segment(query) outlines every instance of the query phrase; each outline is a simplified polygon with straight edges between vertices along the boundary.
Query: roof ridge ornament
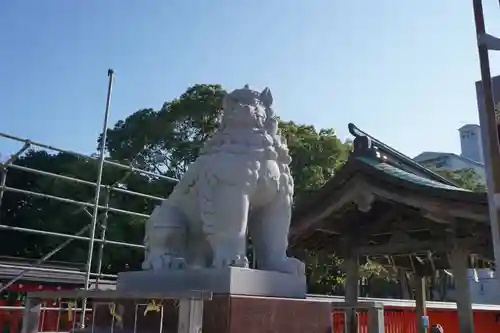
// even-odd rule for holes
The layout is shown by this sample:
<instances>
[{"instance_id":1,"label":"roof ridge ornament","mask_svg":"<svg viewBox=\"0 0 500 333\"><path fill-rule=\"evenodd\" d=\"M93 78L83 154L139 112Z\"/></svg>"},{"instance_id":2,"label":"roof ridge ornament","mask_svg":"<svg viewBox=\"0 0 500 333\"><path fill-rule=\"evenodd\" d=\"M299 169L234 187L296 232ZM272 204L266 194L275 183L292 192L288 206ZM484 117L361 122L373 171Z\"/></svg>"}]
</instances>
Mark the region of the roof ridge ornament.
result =
<instances>
[{"instance_id":1,"label":"roof ridge ornament","mask_svg":"<svg viewBox=\"0 0 500 333\"><path fill-rule=\"evenodd\" d=\"M420 164L415 161L411 158L378 140L360 129L352 123L348 123L348 129L350 134L354 136L354 155L370 157L378 159L382 158L386 162L394 164L399 168L415 175L442 183L448 185L456 187L458 185L453 182ZM358 143L359 149L356 145L356 140L364 140ZM370 150L371 155L367 154ZM373 155L373 151L375 151L375 155Z\"/></svg>"}]
</instances>

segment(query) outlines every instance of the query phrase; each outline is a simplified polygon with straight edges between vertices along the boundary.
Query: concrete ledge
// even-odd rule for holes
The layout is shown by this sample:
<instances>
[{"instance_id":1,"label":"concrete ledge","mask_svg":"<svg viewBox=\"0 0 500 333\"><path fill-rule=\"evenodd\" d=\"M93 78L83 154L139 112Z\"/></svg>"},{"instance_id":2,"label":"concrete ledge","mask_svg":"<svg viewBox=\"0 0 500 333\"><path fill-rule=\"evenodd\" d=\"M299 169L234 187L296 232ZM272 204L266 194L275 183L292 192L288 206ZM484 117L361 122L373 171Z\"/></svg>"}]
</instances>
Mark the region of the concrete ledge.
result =
<instances>
[{"instance_id":1,"label":"concrete ledge","mask_svg":"<svg viewBox=\"0 0 500 333\"><path fill-rule=\"evenodd\" d=\"M189 291L191 290L208 291L219 294L296 298L306 298L306 277L276 272L234 267L228 267L221 269L201 269L169 270L157 272L147 271L124 272L118 274L116 290L121 291L152 293Z\"/></svg>"}]
</instances>

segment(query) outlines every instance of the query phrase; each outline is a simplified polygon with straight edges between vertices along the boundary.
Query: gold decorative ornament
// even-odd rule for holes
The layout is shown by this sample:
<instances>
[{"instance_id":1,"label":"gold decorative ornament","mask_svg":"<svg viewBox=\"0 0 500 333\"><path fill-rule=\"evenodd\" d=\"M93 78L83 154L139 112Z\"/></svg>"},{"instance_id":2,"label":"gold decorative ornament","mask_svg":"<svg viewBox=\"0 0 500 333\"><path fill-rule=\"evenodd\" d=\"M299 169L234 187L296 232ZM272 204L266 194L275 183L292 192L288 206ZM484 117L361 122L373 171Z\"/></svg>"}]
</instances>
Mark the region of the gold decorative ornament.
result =
<instances>
[{"instance_id":1,"label":"gold decorative ornament","mask_svg":"<svg viewBox=\"0 0 500 333\"><path fill-rule=\"evenodd\" d=\"M73 319L73 312L76 307L76 302L68 302L67 304L68 308L67 313L68 311L68 321L72 321Z\"/></svg>"},{"instance_id":2,"label":"gold decorative ornament","mask_svg":"<svg viewBox=\"0 0 500 333\"><path fill-rule=\"evenodd\" d=\"M150 303L149 301L144 312L144 316L146 316L147 313L152 311L156 312L160 312L161 310L162 303L161 302L157 304L155 300L151 300Z\"/></svg>"},{"instance_id":3,"label":"gold decorative ornament","mask_svg":"<svg viewBox=\"0 0 500 333\"><path fill-rule=\"evenodd\" d=\"M124 310L123 306L119 304L117 305L113 303L114 304L109 304L109 311L111 315L119 325L122 321L122 317Z\"/></svg>"}]
</instances>

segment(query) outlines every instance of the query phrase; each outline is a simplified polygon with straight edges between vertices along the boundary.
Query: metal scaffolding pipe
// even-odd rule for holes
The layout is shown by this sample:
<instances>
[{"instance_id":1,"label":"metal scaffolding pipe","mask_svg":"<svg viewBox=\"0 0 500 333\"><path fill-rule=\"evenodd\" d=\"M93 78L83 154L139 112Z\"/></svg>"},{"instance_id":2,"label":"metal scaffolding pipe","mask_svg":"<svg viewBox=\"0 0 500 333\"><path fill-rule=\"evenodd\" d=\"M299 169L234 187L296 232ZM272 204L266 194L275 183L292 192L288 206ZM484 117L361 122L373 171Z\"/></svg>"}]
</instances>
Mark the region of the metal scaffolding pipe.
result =
<instances>
[{"instance_id":1,"label":"metal scaffolding pipe","mask_svg":"<svg viewBox=\"0 0 500 333\"><path fill-rule=\"evenodd\" d=\"M95 236L99 210L100 206L99 203L101 188L102 176L105 158L105 154L109 115L110 104L111 98L114 73L112 69L108 69L108 87L105 110L100 148L99 164L96 184L93 208L93 213L90 231L90 239L88 245L88 252L86 266L86 272L84 290L89 290L89 285L93 255ZM87 301L86 297L83 301L83 307L85 311ZM82 318L82 329L85 321ZM84 317L85 312L83 314Z\"/></svg>"},{"instance_id":2,"label":"metal scaffolding pipe","mask_svg":"<svg viewBox=\"0 0 500 333\"><path fill-rule=\"evenodd\" d=\"M68 239L62 243L51 251L38 260L36 261L34 265L40 265L69 244L75 239ZM18 275L0 287L0 294L12 285L17 281L23 277L26 273L30 271L29 269L25 269L27 270L22 270ZM89 224L81 229L78 233L74 234L77 236L81 235L85 232L86 232L90 229L91 225Z\"/></svg>"},{"instance_id":3,"label":"metal scaffolding pipe","mask_svg":"<svg viewBox=\"0 0 500 333\"><path fill-rule=\"evenodd\" d=\"M5 191L20 193L33 196L47 199L51 199L69 204L77 205L87 207L94 207L94 204L66 198L61 197L42 193L25 190L10 187L6 186ZM148 218L149 215L121 209L109 207L109 211L112 212L135 216L140 217ZM106 207L97 204L97 208L101 209L105 209Z\"/></svg>"},{"instance_id":4,"label":"metal scaffolding pipe","mask_svg":"<svg viewBox=\"0 0 500 333\"><path fill-rule=\"evenodd\" d=\"M0 163L0 170L1 174L0 185L0 208L1 206L6 186L7 168L10 165L22 154L30 147L30 143L28 140L21 149L17 152L9 157L4 163Z\"/></svg>"},{"instance_id":5,"label":"metal scaffolding pipe","mask_svg":"<svg viewBox=\"0 0 500 333\"><path fill-rule=\"evenodd\" d=\"M3 168L1 169L0 170L1 177L0 182L0 208L2 203L2 202L5 191L6 185L7 169L5 168Z\"/></svg>"},{"instance_id":6,"label":"metal scaffolding pipe","mask_svg":"<svg viewBox=\"0 0 500 333\"><path fill-rule=\"evenodd\" d=\"M31 144L31 142L30 140L26 140L24 143L24 145L19 151L14 154L11 155L4 163L0 163L1 166L3 167L7 167L16 161L26 150L30 148Z\"/></svg>"},{"instance_id":7,"label":"metal scaffolding pipe","mask_svg":"<svg viewBox=\"0 0 500 333\"><path fill-rule=\"evenodd\" d=\"M98 275L96 278L95 289L98 289L101 278L102 269L102 265L104 254L104 247L106 240L106 234L108 219L108 212L110 197L111 192L109 187L106 190L105 204L106 210L105 208L103 219L101 225L101 235L98 254L98 258L97 271Z\"/></svg>"},{"instance_id":8,"label":"metal scaffolding pipe","mask_svg":"<svg viewBox=\"0 0 500 333\"><path fill-rule=\"evenodd\" d=\"M53 146L42 144L42 143L18 137L2 132L0 132L0 137L2 137L20 142L27 143L33 146L71 155L82 158L88 160L97 160L97 158L72 151L63 149L57 148ZM166 176L131 166L124 165L113 161L108 160L104 160L105 164L116 167L122 169L131 170L132 172L151 176L155 177L176 183L178 182L178 179Z\"/></svg>"},{"instance_id":9,"label":"metal scaffolding pipe","mask_svg":"<svg viewBox=\"0 0 500 333\"><path fill-rule=\"evenodd\" d=\"M61 308L53 307L40 307L41 312L42 311L60 311L64 312L73 311L78 312L82 310L82 308L65 308L59 307ZM0 306L0 311L3 310L7 311L16 310L23 310L26 308L23 306L11 306L4 305ZM89 308L85 311L91 312L93 308ZM49 332L45 332L43 333L47 333Z\"/></svg>"},{"instance_id":10,"label":"metal scaffolding pipe","mask_svg":"<svg viewBox=\"0 0 500 333\"><path fill-rule=\"evenodd\" d=\"M18 227L0 224L0 229L4 229L9 230L23 232L57 237L68 238L76 240L89 241L90 239L89 237L72 235L71 234L67 234L54 232L28 228ZM116 241L110 240L105 240L106 244L111 245L121 246L135 248L143 249L144 245ZM95 242L102 242L102 239L96 239Z\"/></svg>"},{"instance_id":11,"label":"metal scaffolding pipe","mask_svg":"<svg viewBox=\"0 0 500 333\"><path fill-rule=\"evenodd\" d=\"M73 275L78 275L85 276L87 272L78 271L66 270L62 269L48 268L37 267L21 265L16 265L6 264L0 263L0 268L13 269L27 270L52 273L57 273ZM118 276L117 275L107 274L101 274L101 277L105 277L109 278L114 279ZM91 276L96 276L99 274L94 273L90 273Z\"/></svg>"},{"instance_id":12,"label":"metal scaffolding pipe","mask_svg":"<svg viewBox=\"0 0 500 333\"><path fill-rule=\"evenodd\" d=\"M53 173L35 169L18 165L12 164L8 168L21 170L30 173L30 172L35 174L42 175L59 179L65 180L69 182L74 182L83 184L88 185L94 187L96 186L95 182L88 181L81 179L68 176L60 175ZM138 192L123 189L116 187L112 187L112 191L119 192L125 194L133 195L155 200L161 201L165 199L163 198L154 196ZM107 187L107 185L101 185L101 189Z\"/></svg>"}]
</instances>

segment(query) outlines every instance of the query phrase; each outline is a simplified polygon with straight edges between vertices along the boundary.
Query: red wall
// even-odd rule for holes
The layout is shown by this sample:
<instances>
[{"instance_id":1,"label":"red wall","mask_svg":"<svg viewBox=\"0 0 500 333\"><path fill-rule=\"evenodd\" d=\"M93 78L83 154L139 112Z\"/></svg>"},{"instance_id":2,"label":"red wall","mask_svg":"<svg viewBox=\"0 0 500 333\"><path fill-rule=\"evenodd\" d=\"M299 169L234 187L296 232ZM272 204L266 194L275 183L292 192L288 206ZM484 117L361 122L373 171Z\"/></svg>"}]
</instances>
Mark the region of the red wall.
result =
<instances>
[{"instance_id":1,"label":"red wall","mask_svg":"<svg viewBox=\"0 0 500 333\"><path fill-rule=\"evenodd\" d=\"M415 324L417 319L413 308L385 307L385 333L417 333ZM443 328L445 333L452 333L459 332L458 322L458 318L456 310L450 310L428 309L427 312L431 324L440 324ZM490 311L474 311L475 329L475 333L483 333L500 332L500 312ZM344 333L344 316L343 312L334 312L333 317L334 333ZM365 313L359 314L359 326L358 333L367 333L367 317Z\"/></svg>"}]
</instances>

